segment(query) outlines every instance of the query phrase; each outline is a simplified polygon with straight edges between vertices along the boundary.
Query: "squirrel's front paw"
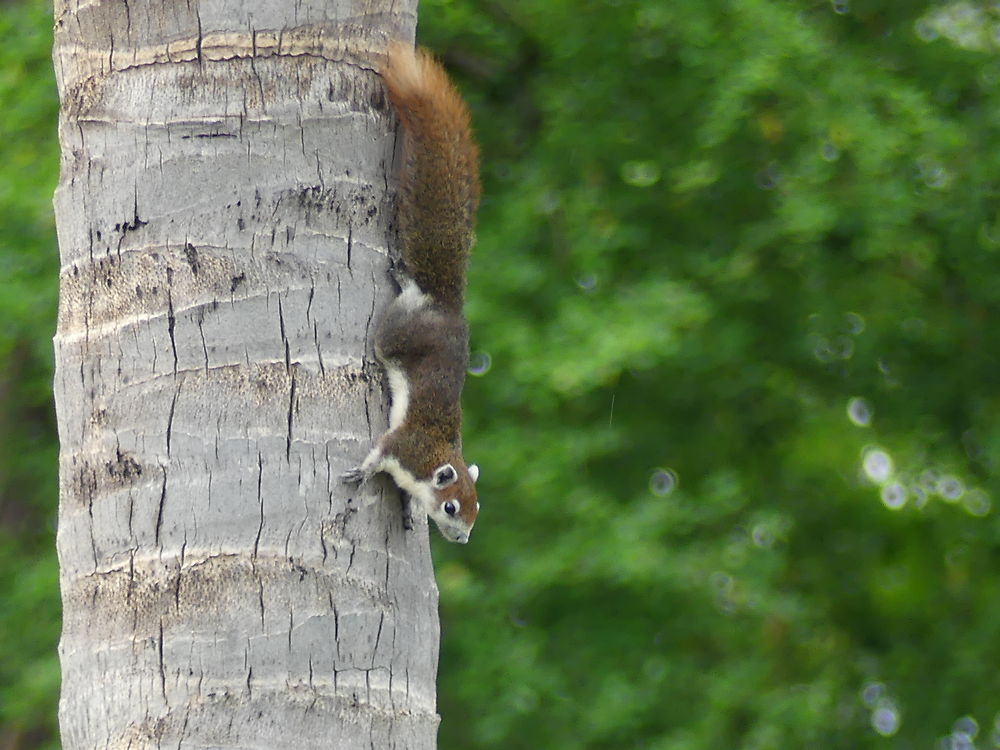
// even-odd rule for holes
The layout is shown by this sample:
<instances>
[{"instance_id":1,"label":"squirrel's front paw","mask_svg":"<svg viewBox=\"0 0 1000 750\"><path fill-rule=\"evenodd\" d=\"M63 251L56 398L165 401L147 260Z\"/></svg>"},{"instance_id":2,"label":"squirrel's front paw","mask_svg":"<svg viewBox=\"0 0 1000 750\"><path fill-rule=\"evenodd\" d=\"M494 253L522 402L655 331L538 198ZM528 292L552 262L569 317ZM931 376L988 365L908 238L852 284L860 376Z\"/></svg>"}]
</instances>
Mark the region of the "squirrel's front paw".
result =
<instances>
[{"instance_id":1,"label":"squirrel's front paw","mask_svg":"<svg viewBox=\"0 0 1000 750\"><path fill-rule=\"evenodd\" d=\"M340 475L340 479L342 483L349 484L360 485L365 483L369 479L369 475L361 466L357 466L350 469Z\"/></svg>"}]
</instances>

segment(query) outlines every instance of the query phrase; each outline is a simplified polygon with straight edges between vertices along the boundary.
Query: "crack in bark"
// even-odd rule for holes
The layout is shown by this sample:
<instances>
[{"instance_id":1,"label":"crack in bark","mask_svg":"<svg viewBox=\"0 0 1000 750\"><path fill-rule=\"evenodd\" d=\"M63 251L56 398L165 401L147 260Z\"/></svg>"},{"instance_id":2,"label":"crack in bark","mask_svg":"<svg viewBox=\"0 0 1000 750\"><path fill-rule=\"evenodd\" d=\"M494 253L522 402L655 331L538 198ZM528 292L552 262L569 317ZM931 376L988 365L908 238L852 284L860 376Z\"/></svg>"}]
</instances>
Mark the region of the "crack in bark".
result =
<instances>
[{"instance_id":1,"label":"crack in bark","mask_svg":"<svg viewBox=\"0 0 1000 750\"><path fill-rule=\"evenodd\" d=\"M280 334L284 348L284 357L286 372L291 372L290 353L290 344L286 332L283 311L283 307L280 293L277 296L278 305L279 323Z\"/></svg>"},{"instance_id":2,"label":"crack in bark","mask_svg":"<svg viewBox=\"0 0 1000 750\"><path fill-rule=\"evenodd\" d=\"M165 434L166 436L166 447L167 457L170 458L173 423L176 405L180 389L179 384L173 395L171 402Z\"/></svg>"},{"instance_id":3,"label":"crack in bark","mask_svg":"<svg viewBox=\"0 0 1000 750\"><path fill-rule=\"evenodd\" d=\"M175 336L175 329L176 321L173 304L172 295L169 288L167 293L168 299L168 314L167 318L168 328L168 334L170 339L173 356L173 370L175 377L177 373L178 357Z\"/></svg>"},{"instance_id":4,"label":"crack in bark","mask_svg":"<svg viewBox=\"0 0 1000 750\"><path fill-rule=\"evenodd\" d=\"M159 627L159 631L157 645L161 695L166 703L167 697L165 683L166 676L165 672L164 653L164 632L161 620Z\"/></svg>"},{"instance_id":5,"label":"crack in bark","mask_svg":"<svg viewBox=\"0 0 1000 750\"><path fill-rule=\"evenodd\" d=\"M332 592L330 598L330 603L334 619L334 639L338 646L338 657L339 655L339 641L340 643L339 634L339 615L332 598Z\"/></svg>"},{"instance_id":6,"label":"crack in bark","mask_svg":"<svg viewBox=\"0 0 1000 750\"><path fill-rule=\"evenodd\" d=\"M167 470L165 466L161 468L163 472L163 476L155 526L154 540L156 545L160 547L160 536L163 519L163 515L166 495L167 483Z\"/></svg>"},{"instance_id":7,"label":"crack in bark","mask_svg":"<svg viewBox=\"0 0 1000 750\"><path fill-rule=\"evenodd\" d=\"M348 271L351 271L351 265L353 245L353 228L349 223L348 228L347 246L346 251L347 252L346 265Z\"/></svg>"},{"instance_id":8,"label":"crack in bark","mask_svg":"<svg viewBox=\"0 0 1000 750\"><path fill-rule=\"evenodd\" d=\"M260 541L264 524L264 502L262 492L262 485L263 463L262 454L258 452L257 500L259 507L259 524L254 543L253 552L254 562L258 556Z\"/></svg>"},{"instance_id":9,"label":"crack in bark","mask_svg":"<svg viewBox=\"0 0 1000 750\"><path fill-rule=\"evenodd\" d=\"M204 39L202 26L202 22L200 16L200 6L195 4L194 11L197 23L197 35L195 47L196 51L196 56L199 64L203 64L203 43Z\"/></svg>"},{"instance_id":10,"label":"crack in bark","mask_svg":"<svg viewBox=\"0 0 1000 750\"><path fill-rule=\"evenodd\" d=\"M367 356L367 350L368 342L371 337L371 328L375 315L378 292L378 285L373 271L372 276L372 294L371 307L366 321L365 328L364 344L365 346L363 358Z\"/></svg>"},{"instance_id":11,"label":"crack in bark","mask_svg":"<svg viewBox=\"0 0 1000 750\"><path fill-rule=\"evenodd\" d=\"M316 321L313 326L313 337L316 350L321 375L325 375L326 373L319 337L319 325Z\"/></svg>"},{"instance_id":12,"label":"crack in bark","mask_svg":"<svg viewBox=\"0 0 1000 750\"><path fill-rule=\"evenodd\" d=\"M292 369L290 380L291 378L287 423L286 452L286 462L290 462L290 456L293 437L293 418L295 409L296 389L296 372Z\"/></svg>"},{"instance_id":13,"label":"crack in bark","mask_svg":"<svg viewBox=\"0 0 1000 750\"><path fill-rule=\"evenodd\" d=\"M325 459L327 475L326 477L328 512L332 512L333 508L333 473L329 443L326 443L324 447L325 449ZM325 563L326 557L326 549L324 536L321 529L321 534L320 536L324 554L323 559Z\"/></svg>"},{"instance_id":14,"label":"crack in bark","mask_svg":"<svg viewBox=\"0 0 1000 750\"><path fill-rule=\"evenodd\" d=\"M368 394L365 394L364 401L364 405L365 417L368 430L368 438L369 442L373 442L374 438L372 428L372 422Z\"/></svg>"},{"instance_id":15,"label":"crack in bark","mask_svg":"<svg viewBox=\"0 0 1000 750\"><path fill-rule=\"evenodd\" d=\"M385 613L381 612L377 631L375 641L372 652L371 668L375 669L375 662L382 634L385 618Z\"/></svg>"},{"instance_id":16,"label":"crack in bark","mask_svg":"<svg viewBox=\"0 0 1000 750\"><path fill-rule=\"evenodd\" d=\"M133 520L135 504L135 499L131 490L129 490L128 501L129 505L128 512L127 526L130 539L134 543L136 538L133 526Z\"/></svg>"},{"instance_id":17,"label":"crack in bark","mask_svg":"<svg viewBox=\"0 0 1000 750\"><path fill-rule=\"evenodd\" d=\"M197 323L203 349L204 363L204 369L206 373L210 370L209 360L209 355L207 347L207 343L205 338L203 326L204 321L203 316L199 316Z\"/></svg>"}]
</instances>

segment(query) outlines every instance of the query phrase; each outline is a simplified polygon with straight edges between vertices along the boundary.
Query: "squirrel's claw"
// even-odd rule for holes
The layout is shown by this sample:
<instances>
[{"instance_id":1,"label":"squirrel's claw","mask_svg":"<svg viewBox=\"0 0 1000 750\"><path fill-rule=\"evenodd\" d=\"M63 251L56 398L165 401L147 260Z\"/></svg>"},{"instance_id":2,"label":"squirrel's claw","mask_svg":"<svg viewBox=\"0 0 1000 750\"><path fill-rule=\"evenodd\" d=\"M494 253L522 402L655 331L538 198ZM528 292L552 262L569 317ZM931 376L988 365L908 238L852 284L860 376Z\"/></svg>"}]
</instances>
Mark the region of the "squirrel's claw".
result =
<instances>
[{"instance_id":1,"label":"squirrel's claw","mask_svg":"<svg viewBox=\"0 0 1000 750\"><path fill-rule=\"evenodd\" d=\"M344 472L340 476L341 482L347 484L361 485L367 482L371 475L360 466L356 466Z\"/></svg>"}]
</instances>

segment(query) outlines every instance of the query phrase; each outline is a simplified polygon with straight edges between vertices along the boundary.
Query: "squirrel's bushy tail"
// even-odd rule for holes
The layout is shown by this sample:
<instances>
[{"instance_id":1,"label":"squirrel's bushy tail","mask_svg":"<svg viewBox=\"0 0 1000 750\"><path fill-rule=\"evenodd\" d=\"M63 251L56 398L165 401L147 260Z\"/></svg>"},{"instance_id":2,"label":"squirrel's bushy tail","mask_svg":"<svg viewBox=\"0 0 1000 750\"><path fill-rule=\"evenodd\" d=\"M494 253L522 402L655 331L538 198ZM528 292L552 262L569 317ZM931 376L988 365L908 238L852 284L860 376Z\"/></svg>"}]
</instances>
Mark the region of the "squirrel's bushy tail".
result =
<instances>
[{"instance_id":1,"label":"squirrel's bushy tail","mask_svg":"<svg viewBox=\"0 0 1000 750\"><path fill-rule=\"evenodd\" d=\"M383 75L390 99L404 127L398 215L403 259L407 273L423 291L445 306L461 308L464 297L466 263L474 234L475 215L479 200L478 149L471 135L469 111L442 68L427 51L396 42L391 45Z\"/></svg>"}]
</instances>

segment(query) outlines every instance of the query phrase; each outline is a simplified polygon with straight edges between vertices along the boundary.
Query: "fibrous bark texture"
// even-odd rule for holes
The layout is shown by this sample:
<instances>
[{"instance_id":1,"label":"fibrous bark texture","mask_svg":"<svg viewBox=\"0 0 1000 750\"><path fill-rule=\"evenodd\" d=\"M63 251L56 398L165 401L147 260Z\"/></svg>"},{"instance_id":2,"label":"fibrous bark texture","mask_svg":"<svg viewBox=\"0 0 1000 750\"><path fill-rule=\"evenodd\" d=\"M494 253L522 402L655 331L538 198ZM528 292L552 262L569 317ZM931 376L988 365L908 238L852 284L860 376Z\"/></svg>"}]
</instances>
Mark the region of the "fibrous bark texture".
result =
<instances>
[{"instance_id":1,"label":"fibrous bark texture","mask_svg":"<svg viewBox=\"0 0 1000 750\"><path fill-rule=\"evenodd\" d=\"M56 0L55 62L61 95L62 172L56 198L61 264L55 386L61 444L59 546L63 603L61 726L64 748L433 748L436 729L437 600L424 521L404 533L394 492L368 505L338 484L338 473L359 462L387 422L381 374L364 349L373 318L393 293L384 271L391 219L393 124L374 68L389 38L413 38L415 3L386 0L189 0Z\"/></svg>"}]
</instances>

